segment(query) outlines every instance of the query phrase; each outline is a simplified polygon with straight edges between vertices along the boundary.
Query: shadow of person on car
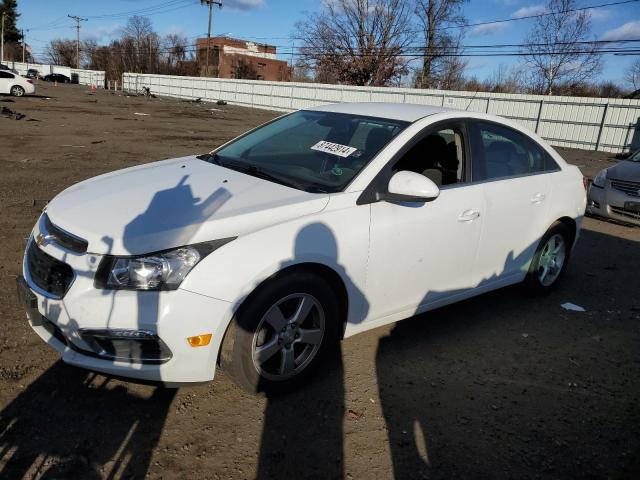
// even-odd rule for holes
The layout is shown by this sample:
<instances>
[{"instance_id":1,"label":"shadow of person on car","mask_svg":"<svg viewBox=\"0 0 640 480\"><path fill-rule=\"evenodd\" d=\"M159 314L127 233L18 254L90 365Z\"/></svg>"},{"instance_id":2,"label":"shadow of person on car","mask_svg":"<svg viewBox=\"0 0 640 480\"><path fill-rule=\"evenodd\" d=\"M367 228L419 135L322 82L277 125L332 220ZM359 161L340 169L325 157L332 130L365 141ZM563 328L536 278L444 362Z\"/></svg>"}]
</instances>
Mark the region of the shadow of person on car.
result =
<instances>
[{"instance_id":1,"label":"shadow of person on car","mask_svg":"<svg viewBox=\"0 0 640 480\"><path fill-rule=\"evenodd\" d=\"M282 396L269 397L265 409L257 478L262 479L291 478L334 479L343 478L344 471L343 434L343 422L345 411L344 373L339 339L334 339L331 352L318 367L318 375L294 391ZM281 267L285 268L311 259L317 248L324 256L324 263L330 266L340 276L351 295L352 302L360 305L358 314L354 317L359 322L368 311L368 302L339 261L338 247L335 236L325 224L315 223L306 226L299 231L296 239L293 259ZM342 319L326 319L338 322Z\"/></svg>"},{"instance_id":2,"label":"shadow of person on car","mask_svg":"<svg viewBox=\"0 0 640 480\"><path fill-rule=\"evenodd\" d=\"M58 361L23 390L0 414L0 478L78 478L87 479L110 478L144 478L148 470L153 450L157 445L176 390L138 386L130 388L101 376L70 366Z\"/></svg>"},{"instance_id":3,"label":"shadow of person on car","mask_svg":"<svg viewBox=\"0 0 640 480\"><path fill-rule=\"evenodd\" d=\"M609 396L610 363L602 364L602 346L598 342L603 329L613 329L616 336L621 323L612 327L610 319L599 320L600 312L632 311L635 299L614 292L631 281L640 266L640 256L630 257L629 252L640 252L639 243L583 229L564 280L555 292L541 298L524 295L520 285L514 285L404 320L393 327L389 335L380 340L376 357L376 366L381 404L387 428L395 478L525 478L547 475L551 478L572 478L596 475L608 476L629 466L607 453L628 441L629 450L640 447L633 429L601 430L599 425L633 425L635 415L628 407L635 401L632 395L627 403ZM594 316L580 317L579 328L567 318L559 305L569 299L589 307ZM580 379L590 387L583 389L567 383L567 379L580 385ZM598 281L588 282L589 272L599 272ZM629 269L615 268L616 258ZM526 268L520 256L511 260ZM589 422L584 422L582 412L589 412Z\"/></svg>"},{"instance_id":4,"label":"shadow of person on car","mask_svg":"<svg viewBox=\"0 0 640 480\"><path fill-rule=\"evenodd\" d=\"M192 244L198 232L216 211L220 209L231 197L231 193L224 187L219 187L213 191L204 199L195 196L189 182L189 175L184 175L175 186L155 192L145 210L136 216L125 226L122 236L122 243L127 252L134 254L150 254L160 251ZM157 332L161 297L162 292L152 288L146 291L141 289L136 290L137 329ZM158 370L155 380L164 381Z\"/></svg>"}]
</instances>

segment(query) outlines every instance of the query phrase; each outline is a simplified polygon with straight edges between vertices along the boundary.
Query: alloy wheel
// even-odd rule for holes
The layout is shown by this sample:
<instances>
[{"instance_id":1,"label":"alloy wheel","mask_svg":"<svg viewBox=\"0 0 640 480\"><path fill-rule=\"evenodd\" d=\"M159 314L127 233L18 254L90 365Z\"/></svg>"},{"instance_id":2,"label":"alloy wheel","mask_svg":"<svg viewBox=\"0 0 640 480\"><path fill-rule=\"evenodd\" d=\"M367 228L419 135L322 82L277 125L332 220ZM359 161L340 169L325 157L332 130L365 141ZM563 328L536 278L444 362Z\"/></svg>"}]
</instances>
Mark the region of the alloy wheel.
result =
<instances>
[{"instance_id":1,"label":"alloy wheel","mask_svg":"<svg viewBox=\"0 0 640 480\"><path fill-rule=\"evenodd\" d=\"M566 244L563 236L559 234L555 234L548 239L541 252L538 262L538 279L543 286L549 286L555 282L561 273L566 257Z\"/></svg>"},{"instance_id":2,"label":"alloy wheel","mask_svg":"<svg viewBox=\"0 0 640 480\"><path fill-rule=\"evenodd\" d=\"M320 302L313 296L307 293L296 293L287 296L274 303L263 316L253 337L252 348L252 357L254 366L261 375L269 380L282 381L293 377L304 370L317 355L325 335L326 325L326 318Z\"/></svg>"}]
</instances>

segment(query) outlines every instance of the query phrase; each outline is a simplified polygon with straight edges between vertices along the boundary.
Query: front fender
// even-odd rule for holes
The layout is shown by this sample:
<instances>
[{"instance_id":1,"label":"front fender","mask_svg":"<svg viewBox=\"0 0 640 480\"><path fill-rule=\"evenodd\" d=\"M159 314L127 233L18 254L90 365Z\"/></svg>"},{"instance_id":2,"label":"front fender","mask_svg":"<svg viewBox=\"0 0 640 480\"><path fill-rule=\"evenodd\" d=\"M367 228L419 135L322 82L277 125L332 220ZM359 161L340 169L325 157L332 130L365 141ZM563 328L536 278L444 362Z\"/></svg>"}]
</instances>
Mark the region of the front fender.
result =
<instances>
[{"instance_id":1,"label":"front fender","mask_svg":"<svg viewBox=\"0 0 640 480\"><path fill-rule=\"evenodd\" d=\"M202 260L186 278L180 288L206 296L230 302L235 312L247 296L268 278L286 268L303 263L316 263L330 268L340 276L347 290L349 305L347 322L359 323L368 312L368 303L365 296L366 273L369 241L370 206L357 206L354 201L358 194L341 194L334 197L322 212L269 227L240 237L215 251Z\"/></svg>"}]
</instances>

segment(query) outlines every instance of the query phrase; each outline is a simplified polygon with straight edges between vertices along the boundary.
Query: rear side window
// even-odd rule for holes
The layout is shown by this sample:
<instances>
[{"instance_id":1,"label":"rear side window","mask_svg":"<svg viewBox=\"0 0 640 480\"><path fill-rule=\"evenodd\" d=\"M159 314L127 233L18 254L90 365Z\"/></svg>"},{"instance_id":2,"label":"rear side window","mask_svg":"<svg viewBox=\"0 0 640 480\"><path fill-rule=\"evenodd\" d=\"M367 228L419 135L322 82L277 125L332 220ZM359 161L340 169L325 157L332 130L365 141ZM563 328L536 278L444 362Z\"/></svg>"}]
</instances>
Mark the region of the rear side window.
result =
<instances>
[{"instance_id":1,"label":"rear side window","mask_svg":"<svg viewBox=\"0 0 640 480\"><path fill-rule=\"evenodd\" d=\"M546 151L527 136L515 130L492 123L478 122L472 122L473 176L474 181L490 180L508 177L529 175L557 170L559 167Z\"/></svg>"},{"instance_id":2,"label":"rear side window","mask_svg":"<svg viewBox=\"0 0 640 480\"><path fill-rule=\"evenodd\" d=\"M14 75L12 73L3 71L0 71L0 78L8 78L13 79L14 77Z\"/></svg>"}]
</instances>

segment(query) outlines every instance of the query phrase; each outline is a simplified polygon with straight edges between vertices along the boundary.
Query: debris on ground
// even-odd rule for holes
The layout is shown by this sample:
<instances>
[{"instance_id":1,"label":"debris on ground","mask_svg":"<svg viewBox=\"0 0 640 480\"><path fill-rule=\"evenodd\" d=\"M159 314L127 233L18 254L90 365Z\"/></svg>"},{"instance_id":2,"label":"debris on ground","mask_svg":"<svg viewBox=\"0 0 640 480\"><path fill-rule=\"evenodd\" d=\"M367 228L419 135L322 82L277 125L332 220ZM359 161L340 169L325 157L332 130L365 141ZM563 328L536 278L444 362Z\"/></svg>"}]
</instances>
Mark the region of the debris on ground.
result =
<instances>
[{"instance_id":1,"label":"debris on ground","mask_svg":"<svg viewBox=\"0 0 640 480\"><path fill-rule=\"evenodd\" d=\"M218 105L227 105L227 102L224 100L219 100L215 103Z\"/></svg>"},{"instance_id":2,"label":"debris on ground","mask_svg":"<svg viewBox=\"0 0 640 480\"><path fill-rule=\"evenodd\" d=\"M6 107L2 107L0 111L0 116L13 119L16 120L22 120L26 118L26 115L20 113Z\"/></svg>"},{"instance_id":3,"label":"debris on ground","mask_svg":"<svg viewBox=\"0 0 640 480\"><path fill-rule=\"evenodd\" d=\"M578 305L568 302L565 303L560 305L563 309L570 311L581 312L586 312L585 308L582 307Z\"/></svg>"},{"instance_id":4,"label":"debris on ground","mask_svg":"<svg viewBox=\"0 0 640 480\"><path fill-rule=\"evenodd\" d=\"M134 115L143 116L148 116L151 114L143 113L135 112Z\"/></svg>"},{"instance_id":5,"label":"debris on ground","mask_svg":"<svg viewBox=\"0 0 640 480\"><path fill-rule=\"evenodd\" d=\"M363 417L364 414L362 413L357 412L351 409L348 410L348 415L349 419L354 420L358 420Z\"/></svg>"}]
</instances>

